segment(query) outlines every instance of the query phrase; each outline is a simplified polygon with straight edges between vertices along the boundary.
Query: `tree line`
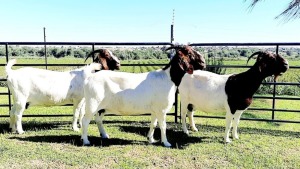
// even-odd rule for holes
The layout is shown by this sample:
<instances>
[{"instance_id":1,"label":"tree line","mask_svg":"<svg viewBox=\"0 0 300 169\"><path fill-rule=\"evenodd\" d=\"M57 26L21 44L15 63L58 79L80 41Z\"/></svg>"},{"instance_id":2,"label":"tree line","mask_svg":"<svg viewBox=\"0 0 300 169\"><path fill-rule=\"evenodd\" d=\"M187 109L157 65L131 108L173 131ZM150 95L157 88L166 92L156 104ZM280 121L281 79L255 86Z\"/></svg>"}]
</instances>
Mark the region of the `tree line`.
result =
<instances>
[{"instance_id":1,"label":"tree line","mask_svg":"<svg viewBox=\"0 0 300 169\"><path fill-rule=\"evenodd\" d=\"M170 55L170 52L165 52L166 46L158 46L156 47L120 47L108 48L113 52L115 56L122 60L130 60L153 59L168 59ZM195 49L209 58L230 58L249 57L253 53L260 50L266 50L275 52L275 48L259 48L223 47L195 47ZM65 47L65 46L58 47L54 46L48 46L46 52L47 50L47 57L52 57L59 58L66 57L85 58L92 50L90 47L72 46ZM44 47L22 46L8 46L8 52L9 56L18 57L45 57L45 52ZM300 48L280 48L279 53L285 57L300 58ZM6 54L5 47L0 45L0 57L4 57Z\"/></svg>"},{"instance_id":2,"label":"tree line","mask_svg":"<svg viewBox=\"0 0 300 169\"><path fill-rule=\"evenodd\" d=\"M113 53L117 57L122 60L130 60L151 59L164 59L168 58L168 53L164 52L165 47L148 47L126 48L121 48L115 47L117 48L112 48L110 49ZM84 58L93 50L89 47L67 47L63 46L59 47L46 47L47 57L53 57L58 58L67 57ZM8 54L9 56L18 57L45 57L45 51L44 47L19 46L9 46L8 50ZM3 57L7 54L3 45L1 48L0 46L0 57Z\"/></svg>"}]
</instances>

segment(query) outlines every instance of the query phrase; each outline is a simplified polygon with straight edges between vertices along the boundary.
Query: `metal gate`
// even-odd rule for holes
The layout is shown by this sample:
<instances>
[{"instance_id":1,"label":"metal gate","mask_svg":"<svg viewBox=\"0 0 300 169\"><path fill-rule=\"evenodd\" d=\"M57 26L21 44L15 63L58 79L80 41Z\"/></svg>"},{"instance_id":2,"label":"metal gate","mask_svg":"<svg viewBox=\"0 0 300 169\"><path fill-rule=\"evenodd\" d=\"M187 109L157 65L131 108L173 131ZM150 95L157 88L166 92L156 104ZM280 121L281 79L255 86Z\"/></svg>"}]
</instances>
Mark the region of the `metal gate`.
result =
<instances>
[{"instance_id":1,"label":"metal gate","mask_svg":"<svg viewBox=\"0 0 300 169\"><path fill-rule=\"evenodd\" d=\"M8 62L9 58L9 52L8 48L10 45L39 46L45 46L45 50L48 45L65 46L90 46L94 50L96 46L169 46L173 43L165 42L156 42L152 43L142 42L118 43L108 42L50 42L0 42L0 46L5 46L6 59L6 63ZM246 118L241 118L242 120L263 121L275 122L296 123L300 123L300 121L288 120L275 120L275 112L291 112L300 113L300 110L276 109L276 100L300 100L300 96L291 98L292 97L284 97L276 95L276 90L277 86L284 85L299 86L300 84L297 82L286 82L282 83L274 82L269 82L267 83L262 83L265 85L273 85L273 92L272 96L254 96L254 99L268 99L272 100L272 108L259 108L251 107L247 110L264 111L272 111L272 116L268 119ZM251 47L255 46L262 47L270 46L275 48L277 54L279 51L279 47L286 46L295 46L300 47L300 43L194 43L189 46L206 47L210 47L208 46L217 47L215 46L222 47ZM47 68L49 66L82 66L85 64L47 64L47 58L45 55L45 64L16 64L16 66L43 66ZM175 117L174 121L177 122L180 118L178 110L180 106L178 102L178 95L176 93L176 99L174 113L167 114ZM11 109L11 96L8 89L7 92L0 92L0 95L7 95L8 104L0 104L0 108L6 108ZM221 65L223 66L215 65L206 65L209 67L217 67L217 66L225 68L247 68L251 66L229 65ZM49 115L24 115L24 117L45 117L68 116L73 116L69 114L63 115L57 115L53 114ZM195 117L208 118L214 118L223 119L226 117L216 116L199 116L195 115ZM122 64L122 66L148 66L150 65L144 64ZM300 69L300 66L290 66L290 69ZM162 64L151 64L151 66L162 66ZM0 115L0 117L9 117L8 113L7 115ZM3 77L0 81L7 81ZM5 66L6 64L0 64L0 66Z\"/></svg>"}]
</instances>

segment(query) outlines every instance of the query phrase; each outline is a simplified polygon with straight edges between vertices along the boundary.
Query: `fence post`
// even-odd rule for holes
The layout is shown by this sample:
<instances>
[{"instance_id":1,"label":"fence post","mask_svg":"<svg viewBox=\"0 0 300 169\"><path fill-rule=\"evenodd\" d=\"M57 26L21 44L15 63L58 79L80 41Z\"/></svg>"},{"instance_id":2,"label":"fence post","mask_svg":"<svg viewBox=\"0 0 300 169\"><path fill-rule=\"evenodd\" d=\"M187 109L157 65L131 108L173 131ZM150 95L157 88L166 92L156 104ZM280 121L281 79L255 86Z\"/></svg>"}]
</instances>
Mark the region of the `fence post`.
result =
<instances>
[{"instance_id":1,"label":"fence post","mask_svg":"<svg viewBox=\"0 0 300 169\"><path fill-rule=\"evenodd\" d=\"M275 107L276 102L275 104L276 100L275 98L276 94L276 81L274 77L274 81L272 82L274 82L273 87L273 92L272 107L272 120L275 120L275 109L274 111ZM276 45L276 55L278 55L279 47L279 45Z\"/></svg>"},{"instance_id":2,"label":"fence post","mask_svg":"<svg viewBox=\"0 0 300 169\"><path fill-rule=\"evenodd\" d=\"M11 110L11 94L9 88L7 88L8 92L8 96L9 106L9 110ZM8 43L5 44L6 56L6 63L8 63L8 59L9 61L8 56Z\"/></svg>"},{"instance_id":3,"label":"fence post","mask_svg":"<svg viewBox=\"0 0 300 169\"><path fill-rule=\"evenodd\" d=\"M47 68L47 65L48 64L47 57L47 53L46 40L46 30L45 32L46 28L45 27L43 28L44 32L43 30L44 34L44 49L45 57L45 61L46 67L45 67L47 71L48 66Z\"/></svg>"},{"instance_id":4,"label":"fence post","mask_svg":"<svg viewBox=\"0 0 300 169\"><path fill-rule=\"evenodd\" d=\"M175 106L175 111L174 109L175 113L175 123L178 123L178 89L176 89L175 98L175 104L174 102Z\"/></svg>"},{"instance_id":5,"label":"fence post","mask_svg":"<svg viewBox=\"0 0 300 169\"><path fill-rule=\"evenodd\" d=\"M276 89L276 82L274 78L273 90L273 94L272 97L273 95L272 102L272 120L276 119L275 118L275 110L274 112L275 107L275 103Z\"/></svg>"}]
</instances>

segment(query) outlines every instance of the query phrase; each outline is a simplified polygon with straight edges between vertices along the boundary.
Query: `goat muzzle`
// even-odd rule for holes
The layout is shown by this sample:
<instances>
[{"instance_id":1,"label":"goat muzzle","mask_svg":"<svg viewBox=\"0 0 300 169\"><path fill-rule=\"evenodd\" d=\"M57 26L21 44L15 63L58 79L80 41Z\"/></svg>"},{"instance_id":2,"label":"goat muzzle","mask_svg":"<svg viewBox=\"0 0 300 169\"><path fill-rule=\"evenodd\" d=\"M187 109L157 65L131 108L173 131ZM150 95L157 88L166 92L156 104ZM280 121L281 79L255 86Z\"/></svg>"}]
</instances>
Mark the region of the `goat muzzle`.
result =
<instances>
[{"instance_id":1,"label":"goat muzzle","mask_svg":"<svg viewBox=\"0 0 300 169\"><path fill-rule=\"evenodd\" d=\"M287 61L285 59L283 66L281 67L279 72L274 74L274 81L276 82L279 76L280 76L284 73L289 69L289 65Z\"/></svg>"}]
</instances>

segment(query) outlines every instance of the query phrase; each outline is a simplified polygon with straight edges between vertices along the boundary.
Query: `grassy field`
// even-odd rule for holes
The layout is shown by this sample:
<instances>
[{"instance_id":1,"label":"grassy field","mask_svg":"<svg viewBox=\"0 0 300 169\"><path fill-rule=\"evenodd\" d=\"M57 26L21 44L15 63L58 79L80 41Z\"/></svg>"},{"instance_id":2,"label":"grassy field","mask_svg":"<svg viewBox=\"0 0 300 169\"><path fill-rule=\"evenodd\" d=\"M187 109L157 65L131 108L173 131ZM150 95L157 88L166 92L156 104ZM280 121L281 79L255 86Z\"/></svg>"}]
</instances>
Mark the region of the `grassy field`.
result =
<instances>
[{"instance_id":1,"label":"grassy field","mask_svg":"<svg viewBox=\"0 0 300 169\"><path fill-rule=\"evenodd\" d=\"M225 120L221 119L212 119L196 118L196 125L200 132L193 132L188 136L182 132L180 123L174 123L174 117L169 115L167 119L167 136L173 148L166 148L158 144L148 144L146 136L149 128L150 116L130 117L115 117L111 116L105 117L104 125L111 139L100 139L97 127L93 121L89 128L89 138L92 144L89 148L81 145L80 134L71 130L71 123L72 117L23 117L23 127L26 132L22 135L10 133L8 127L8 118L0 118L0 168L300 168L300 124L242 121L239 126L239 133L240 139L228 144L223 143ZM72 107L33 107L25 111L24 115L51 114L72 114ZM278 100L275 108L290 109L300 109L299 101ZM241 117L271 119L271 112L246 111ZM289 120L300 120L300 113L291 113L277 112L274 119ZM122 67L121 71L138 72L144 72L160 68L156 67L135 66L137 67ZM271 100L256 99L251 107L271 108ZM82 59L65 58L61 60L52 58L48 63L83 63ZM294 72L290 71L283 75L281 79L295 82L297 70ZM43 63L43 59L18 59L18 63ZM246 65L245 61L238 61L232 60L225 63ZM0 108L0 115L8 115L8 108ZM0 105L8 102L6 96L0 96ZM160 139L160 132L158 127L155 132L155 138ZM145 61L125 61L121 63L144 63ZM204 112L196 112L197 115L212 115ZM290 61L290 65L299 65L297 61ZM212 114L218 116L224 116L224 112ZM2 77L4 68L0 66L0 75ZM6 92L7 88L0 88L0 92ZM235 70L227 69L228 74ZM148 63L154 63L154 60L149 60ZM5 63L1 58L0 63Z\"/></svg>"},{"instance_id":2,"label":"grassy field","mask_svg":"<svg viewBox=\"0 0 300 169\"><path fill-rule=\"evenodd\" d=\"M188 136L184 134L181 129L181 125L174 123L174 117L168 115L167 124L167 136L173 148L164 148L159 144L151 145L147 143L146 137L149 125L150 117L114 117L110 116L105 118L105 127L110 136L110 139L101 139L97 130L96 124L92 123L89 127L89 138L92 144L88 147L82 146L79 133L71 131L71 117L55 118L24 118L23 125L26 133L22 135L13 134L8 131L8 119L0 119L0 168L300 168L300 128L299 124L266 123L262 122L241 121L239 129L240 140L235 140L229 144L223 144L224 126L224 120L208 119L196 119L196 125L200 132L193 132ZM60 111L64 113L68 112L71 113L71 108L55 108L32 108L27 111L44 111L51 113ZM156 129L155 136L156 140L160 138L159 129Z\"/></svg>"}]
</instances>

